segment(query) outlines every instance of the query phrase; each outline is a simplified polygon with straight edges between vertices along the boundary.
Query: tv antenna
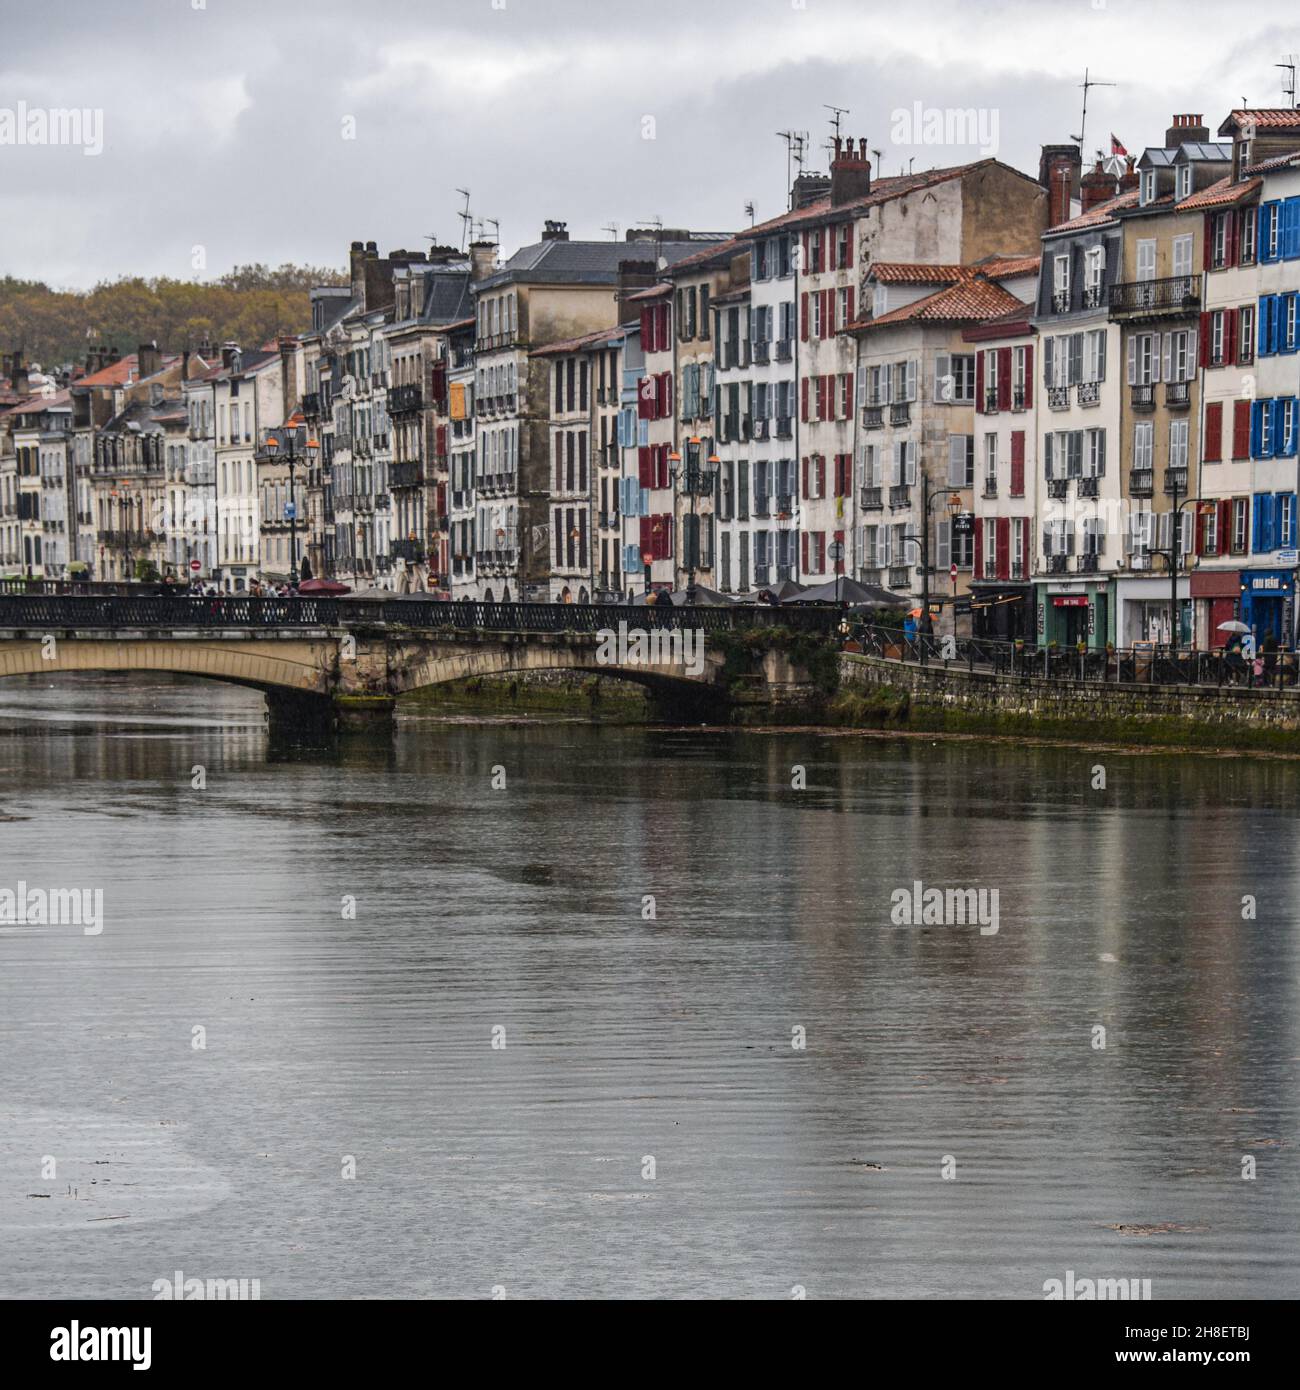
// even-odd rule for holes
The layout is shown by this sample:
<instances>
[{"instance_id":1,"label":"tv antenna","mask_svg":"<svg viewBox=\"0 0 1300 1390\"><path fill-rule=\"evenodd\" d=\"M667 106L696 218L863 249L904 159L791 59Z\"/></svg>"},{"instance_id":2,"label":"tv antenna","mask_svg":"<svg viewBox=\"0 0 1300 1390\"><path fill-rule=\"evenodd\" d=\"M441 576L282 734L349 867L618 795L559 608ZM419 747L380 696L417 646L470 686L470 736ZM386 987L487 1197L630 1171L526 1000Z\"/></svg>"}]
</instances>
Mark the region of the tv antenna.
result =
<instances>
[{"instance_id":1,"label":"tv antenna","mask_svg":"<svg viewBox=\"0 0 1300 1390\"><path fill-rule=\"evenodd\" d=\"M1285 71L1289 75L1283 81L1282 90L1284 95L1289 96L1291 109L1296 109L1296 55L1288 53L1286 62L1273 65Z\"/></svg>"},{"instance_id":2,"label":"tv antenna","mask_svg":"<svg viewBox=\"0 0 1300 1390\"><path fill-rule=\"evenodd\" d=\"M493 229L494 234L492 239L499 249L500 247L500 225L498 220L493 218L484 218L484 225Z\"/></svg>"},{"instance_id":3,"label":"tv antenna","mask_svg":"<svg viewBox=\"0 0 1300 1390\"><path fill-rule=\"evenodd\" d=\"M462 195L464 199L464 206L458 215L462 223L461 247L462 253L465 249L465 241L466 235L472 228L472 220L470 212L470 190L457 187L456 192Z\"/></svg>"},{"instance_id":4,"label":"tv antenna","mask_svg":"<svg viewBox=\"0 0 1300 1390\"><path fill-rule=\"evenodd\" d=\"M755 206L753 200L747 200L744 206L744 210L750 221L751 228L755 223Z\"/></svg>"},{"instance_id":5,"label":"tv antenna","mask_svg":"<svg viewBox=\"0 0 1300 1390\"><path fill-rule=\"evenodd\" d=\"M876 177L881 177L881 161L884 153L881 150L873 148L871 152L875 159L875 167Z\"/></svg>"},{"instance_id":6,"label":"tv antenna","mask_svg":"<svg viewBox=\"0 0 1300 1390\"><path fill-rule=\"evenodd\" d=\"M836 137L840 137L840 126L842 116L851 113L849 108L841 108L832 104L827 103L823 103L823 108L833 112L830 120Z\"/></svg>"},{"instance_id":7,"label":"tv antenna","mask_svg":"<svg viewBox=\"0 0 1300 1390\"><path fill-rule=\"evenodd\" d=\"M1113 82L1091 80L1090 71L1086 66L1084 82L1080 85L1083 92L1083 96L1080 131L1079 135L1072 135L1071 139L1080 145L1081 158L1085 139L1088 95L1091 88L1103 86L1112 87L1119 85Z\"/></svg>"},{"instance_id":8,"label":"tv antenna","mask_svg":"<svg viewBox=\"0 0 1300 1390\"><path fill-rule=\"evenodd\" d=\"M619 227L617 223L611 222L602 226L601 230L610 233L613 240L617 241L618 237Z\"/></svg>"}]
</instances>

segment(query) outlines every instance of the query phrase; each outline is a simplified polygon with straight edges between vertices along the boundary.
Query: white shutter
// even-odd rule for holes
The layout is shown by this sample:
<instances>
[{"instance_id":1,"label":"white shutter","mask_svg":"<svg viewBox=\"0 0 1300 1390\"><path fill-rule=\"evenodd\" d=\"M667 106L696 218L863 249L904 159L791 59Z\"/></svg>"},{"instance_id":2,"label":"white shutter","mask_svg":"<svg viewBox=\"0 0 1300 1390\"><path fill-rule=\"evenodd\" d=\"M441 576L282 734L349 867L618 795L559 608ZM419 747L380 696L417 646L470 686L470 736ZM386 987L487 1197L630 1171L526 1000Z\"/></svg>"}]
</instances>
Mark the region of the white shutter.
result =
<instances>
[{"instance_id":1,"label":"white shutter","mask_svg":"<svg viewBox=\"0 0 1300 1390\"><path fill-rule=\"evenodd\" d=\"M1055 384L1054 368L1054 359L1056 338L1049 336L1044 339L1044 350L1043 354L1044 364L1043 380L1045 385L1050 386Z\"/></svg>"},{"instance_id":2,"label":"white shutter","mask_svg":"<svg viewBox=\"0 0 1300 1390\"><path fill-rule=\"evenodd\" d=\"M893 401L892 388L892 364L883 364L880 370L881 391L878 404L887 404Z\"/></svg>"},{"instance_id":3,"label":"white shutter","mask_svg":"<svg viewBox=\"0 0 1300 1390\"><path fill-rule=\"evenodd\" d=\"M913 358L906 363L906 394L904 399L909 402L916 401L916 376L917 362Z\"/></svg>"},{"instance_id":4,"label":"white shutter","mask_svg":"<svg viewBox=\"0 0 1300 1390\"><path fill-rule=\"evenodd\" d=\"M948 570L950 566L951 543L950 536L951 522L947 519L942 519L937 522L936 533L936 557L937 568L942 572Z\"/></svg>"},{"instance_id":5,"label":"white shutter","mask_svg":"<svg viewBox=\"0 0 1300 1390\"><path fill-rule=\"evenodd\" d=\"M895 441L891 482L895 486L901 485L904 480L904 456L906 445L904 441Z\"/></svg>"},{"instance_id":6,"label":"white shutter","mask_svg":"<svg viewBox=\"0 0 1300 1390\"><path fill-rule=\"evenodd\" d=\"M1167 332L1164 336L1163 357L1163 377L1157 378L1168 382L1173 380L1173 347L1174 335Z\"/></svg>"},{"instance_id":7,"label":"white shutter","mask_svg":"<svg viewBox=\"0 0 1300 1390\"><path fill-rule=\"evenodd\" d=\"M938 403L946 403L952 399L952 383L946 380L951 376L951 355L947 353L938 353L935 359L933 400Z\"/></svg>"},{"instance_id":8,"label":"white shutter","mask_svg":"<svg viewBox=\"0 0 1300 1390\"><path fill-rule=\"evenodd\" d=\"M1137 384L1137 338L1132 336L1128 339L1127 348L1127 384L1132 385Z\"/></svg>"},{"instance_id":9,"label":"white shutter","mask_svg":"<svg viewBox=\"0 0 1300 1390\"><path fill-rule=\"evenodd\" d=\"M1185 335L1187 342L1187 365L1184 379L1189 381L1195 378L1197 367L1198 343L1198 333L1187 331Z\"/></svg>"},{"instance_id":10,"label":"white shutter","mask_svg":"<svg viewBox=\"0 0 1300 1390\"><path fill-rule=\"evenodd\" d=\"M860 407L868 403L866 390L867 374L867 368L865 364L859 363L857 370L857 400Z\"/></svg>"},{"instance_id":11,"label":"white shutter","mask_svg":"<svg viewBox=\"0 0 1300 1390\"><path fill-rule=\"evenodd\" d=\"M949 446L948 487L959 488L964 486L966 466L966 437L961 435L949 435Z\"/></svg>"},{"instance_id":12,"label":"white shutter","mask_svg":"<svg viewBox=\"0 0 1300 1390\"><path fill-rule=\"evenodd\" d=\"M908 441L905 446L906 454L906 475L905 480L908 485L916 485L916 446L914 442Z\"/></svg>"}]
</instances>

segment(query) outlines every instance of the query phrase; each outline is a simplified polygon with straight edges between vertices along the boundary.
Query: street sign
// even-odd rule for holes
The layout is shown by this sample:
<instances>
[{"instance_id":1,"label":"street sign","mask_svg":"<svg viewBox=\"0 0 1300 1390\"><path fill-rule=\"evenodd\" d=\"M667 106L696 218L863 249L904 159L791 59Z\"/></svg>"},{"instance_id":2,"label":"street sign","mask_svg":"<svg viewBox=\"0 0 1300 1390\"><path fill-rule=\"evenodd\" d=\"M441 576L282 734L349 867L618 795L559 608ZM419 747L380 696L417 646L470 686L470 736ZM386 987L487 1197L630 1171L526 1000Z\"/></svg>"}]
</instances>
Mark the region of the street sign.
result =
<instances>
[{"instance_id":1,"label":"street sign","mask_svg":"<svg viewBox=\"0 0 1300 1390\"><path fill-rule=\"evenodd\" d=\"M844 545L840 542L833 542L828 548L828 553L829 557L832 561L837 563L843 559L844 555Z\"/></svg>"},{"instance_id":2,"label":"street sign","mask_svg":"<svg viewBox=\"0 0 1300 1390\"><path fill-rule=\"evenodd\" d=\"M296 518L296 504L287 501L284 506L284 519L289 520Z\"/></svg>"},{"instance_id":3,"label":"street sign","mask_svg":"<svg viewBox=\"0 0 1300 1390\"><path fill-rule=\"evenodd\" d=\"M1278 551L1278 563L1281 565L1294 565L1300 562L1300 552L1295 549L1287 549Z\"/></svg>"},{"instance_id":4,"label":"street sign","mask_svg":"<svg viewBox=\"0 0 1300 1390\"><path fill-rule=\"evenodd\" d=\"M189 568L196 573L201 570L201 562L196 559L190 561Z\"/></svg>"},{"instance_id":5,"label":"street sign","mask_svg":"<svg viewBox=\"0 0 1300 1390\"><path fill-rule=\"evenodd\" d=\"M953 583L956 583L958 575L958 567L956 563L953 563L950 567L950 576Z\"/></svg>"}]
</instances>

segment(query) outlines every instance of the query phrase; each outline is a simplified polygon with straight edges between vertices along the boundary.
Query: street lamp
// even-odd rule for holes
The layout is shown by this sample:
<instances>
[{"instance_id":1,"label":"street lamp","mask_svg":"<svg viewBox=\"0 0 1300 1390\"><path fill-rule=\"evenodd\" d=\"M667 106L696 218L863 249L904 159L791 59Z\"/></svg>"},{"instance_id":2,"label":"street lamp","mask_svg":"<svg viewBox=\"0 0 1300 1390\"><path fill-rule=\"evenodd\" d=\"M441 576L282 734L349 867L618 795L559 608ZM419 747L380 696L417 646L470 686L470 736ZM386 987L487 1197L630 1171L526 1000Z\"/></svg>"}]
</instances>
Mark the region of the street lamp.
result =
<instances>
[{"instance_id":1,"label":"street lamp","mask_svg":"<svg viewBox=\"0 0 1300 1390\"><path fill-rule=\"evenodd\" d=\"M696 597L695 573L699 557L699 540L697 502L699 496L712 494L720 465L720 458L714 452L705 460L700 459L701 443L700 437L690 437L687 442L686 462L683 469L681 454L674 449L669 455L669 476L675 485L680 473L683 491L690 497L690 513L691 523L688 529L687 559L688 579L685 599L687 606L694 605Z\"/></svg>"},{"instance_id":2,"label":"street lamp","mask_svg":"<svg viewBox=\"0 0 1300 1390\"><path fill-rule=\"evenodd\" d=\"M295 466L301 460L311 463L319 456L319 440L309 436L305 426L287 426L279 429L271 429L265 432L263 450L266 456L274 460L286 460L289 467L289 500L285 505L285 512L290 524L290 583L296 586L299 578L296 539L297 508L296 503Z\"/></svg>"},{"instance_id":3,"label":"street lamp","mask_svg":"<svg viewBox=\"0 0 1300 1390\"><path fill-rule=\"evenodd\" d=\"M904 537L905 542L910 541L919 545L921 552L922 584L922 609L921 622L918 629L921 635L932 635L932 624L930 612L929 593L930 562L929 557L929 522L931 510L937 502L945 499L950 519L953 523L961 512L962 500L959 492L937 492L931 495L928 475L922 475L923 500L921 537ZM954 598L954 632L955 628L955 602Z\"/></svg>"},{"instance_id":4,"label":"street lamp","mask_svg":"<svg viewBox=\"0 0 1300 1390\"><path fill-rule=\"evenodd\" d=\"M1181 511L1188 506L1197 506L1197 517L1207 514L1215 509L1215 503L1211 500L1191 496L1179 504L1178 497L1178 477L1176 473L1168 475L1172 478L1171 491L1173 506L1171 521L1171 539L1169 549L1151 547L1151 553L1164 556L1167 560L1171 580L1169 614L1170 653L1172 658L1176 653L1179 643L1179 634L1177 588L1181 532ZM1193 549L1196 540L1193 536Z\"/></svg>"}]
</instances>

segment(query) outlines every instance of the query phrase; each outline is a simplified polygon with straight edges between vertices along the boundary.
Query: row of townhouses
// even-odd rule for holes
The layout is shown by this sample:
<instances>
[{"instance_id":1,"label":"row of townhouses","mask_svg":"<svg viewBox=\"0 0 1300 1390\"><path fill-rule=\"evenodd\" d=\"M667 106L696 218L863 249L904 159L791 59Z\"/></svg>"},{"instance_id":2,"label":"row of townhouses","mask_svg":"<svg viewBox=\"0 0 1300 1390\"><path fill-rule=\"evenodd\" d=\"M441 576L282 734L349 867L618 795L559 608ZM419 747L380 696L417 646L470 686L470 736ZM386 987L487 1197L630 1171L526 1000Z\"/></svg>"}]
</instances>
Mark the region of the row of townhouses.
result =
<instances>
[{"instance_id":1,"label":"row of townhouses","mask_svg":"<svg viewBox=\"0 0 1300 1390\"><path fill-rule=\"evenodd\" d=\"M233 593L307 574L454 599L603 602L691 584L728 595L854 579L926 603L939 630L1091 646L1170 640L1215 645L1220 623L1235 618L1286 641L1295 634L1300 353L1300 113L1290 109L1233 110L1213 136L1199 115L1175 115L1161 145L1083 168L1078 145L1044 146L1036 178L993 159L895 177L878 176L864 142L837 138L828 175L800 174L784 214L734 234L653 229L602 242L571 240L561 221L503 262L492 243L380 255L374 243L352 243L347 284L312 291L310 330L251 348L93 350L77 373L34 375L13 355L0 390L0 574L107 579L193 577Z\"/></svg>"}]
</instances>

